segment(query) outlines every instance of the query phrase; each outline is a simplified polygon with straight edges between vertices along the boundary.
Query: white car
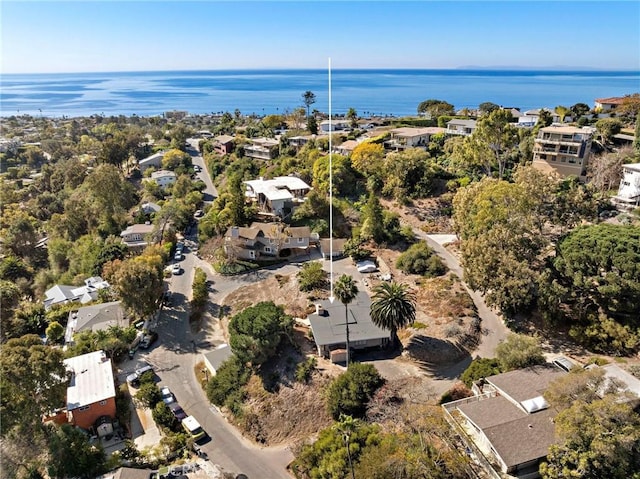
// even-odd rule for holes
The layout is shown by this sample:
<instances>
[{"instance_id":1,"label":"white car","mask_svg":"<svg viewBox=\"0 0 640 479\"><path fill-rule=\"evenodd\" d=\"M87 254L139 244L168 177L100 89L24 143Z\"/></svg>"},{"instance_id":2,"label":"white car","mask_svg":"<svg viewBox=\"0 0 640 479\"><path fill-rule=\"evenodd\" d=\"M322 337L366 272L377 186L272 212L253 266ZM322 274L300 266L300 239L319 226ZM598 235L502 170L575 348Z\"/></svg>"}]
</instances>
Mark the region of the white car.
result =
<instances>
[{"instance_id":1,"label":"white car","mask_svg":"<svg viewBox=\"0 0 640 479\"><path fill-rule=\"evenodd\" d=\"M363 273L371 273L377 271L377 267L373 261L368 260L364 260L357 263L356 265L358 272Z\"/></svg>"},{"instance_id":2,"label":"white car","mask_svg":"<svg viewBox=\"0 0 640 479\"><path fill-rule=\"evenodd\" d=\"M163 386L161 390L162 399L164 403L168 405L169 404L174 402L175 398L173 394L167 386Z\"/></svg>"},{"instance_id":3,"label":"white car","mask_svg":"<svg viewBox=\"0 0 640 479\"><path fill-rule=\"evenodd\" d=\"M171 271L172 271L172 274L177 275L181 274L182 271L180 263L175 263L177 264L174 264Z\"/></svg>"}]
</instances>

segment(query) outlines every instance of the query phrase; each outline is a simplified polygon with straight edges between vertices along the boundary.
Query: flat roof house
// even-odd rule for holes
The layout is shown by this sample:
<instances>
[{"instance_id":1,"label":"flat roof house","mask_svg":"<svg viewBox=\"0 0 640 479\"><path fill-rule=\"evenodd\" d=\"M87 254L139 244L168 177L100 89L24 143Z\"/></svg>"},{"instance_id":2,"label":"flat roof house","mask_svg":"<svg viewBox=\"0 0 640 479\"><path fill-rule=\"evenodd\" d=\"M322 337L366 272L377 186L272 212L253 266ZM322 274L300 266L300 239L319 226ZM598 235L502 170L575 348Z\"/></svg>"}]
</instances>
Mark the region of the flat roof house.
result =
<instances>
[{"instance_id":1,"label":"flat roof house","mask_svg":"<svg viewBox=\"0 0 640 479\"><path fill-rule=\"evenodd\" d=\"M632 207L640 205L640 163L633 164L627 164L623 165L623 176L620 182L618 193L613 199L616 203L627 206Z\"/></svg>"},{"instance_id":2,"label":"flat roof house","mask_svg":"<svg viewBox=\"0 0 640 479\"><path fill-rule=\"evenodd\" d=\"M587 165L590 157L592 140L595 129L588 127L583 128L564 125L552 125L540 129L534 144L532 167L547 173L555 172L564 177L573 175L579 177L582 181L586 180Z\"/></svg>"},{"instance_id":3,"label":"flat roof house","mask_svg":"<svg viewBox=\"0 0 640 479\"><path fill-rule=\"evenodd\" d=\"M332 351L340 349L346 349L346 340L345 307L340 301L331 302L327 300L319 303L316 308L316 312L308 317L319 357L330 357ZM390 339L390 331L381 329L372 322L370 315L371 300L365 292L360 291L355 299L348 307L348 319L350 346L351 350L359 350L377 347L383 347L387 345Z\"/></svg>"},{"instance_id":4,"label":"flat roof house","mask_svg":"<svg viewBox=\"0 0 640 479\"><path fill-rule=\"evenodd\" d=\"M155 181L160 187L164 188L168 186L173 185L176 181L177 177L175 172L166 170L161 170L151 173L151 180Z\"/></svg>"},{"instance_id":5,"label":"flat roof house","mask_svg":"<svg viewBox=\"0 0 640 479\"><path fill-rule=\"evenodd\" d=\"M475 131L477 122L476 120L464 119L453 119L447 122L446 133L450 135L462 135L466 136L471 134Z\"/></svg>"},{"instance_id":6,"label":"flat roof house","mask_svg":"<svg viewBox=\"0 0 640 479\"><path fill-rule=\"evenodd\" d=\"M473 442L473 446L481 456L496 464L501 472L520 477L532 478L539 477L538 469L540 464L546 457L549 446L555 442L555 427L553 421L557 411L550 409L543 395L550 383L568 373L552 364L547 364L516 370L488 377L474 385L475 396L442 405L448 420L460 427Z\"/></svg>"},{"instance_id":7,"label":"flat roof house","mask_svg":"<svg viewBox=\"0 0 640 479\"><path fill-rule=\"evenodd\" d=\"M391 138L384 143L385 148L397 151L417 147L425 149L428 145L432 135L448 132L446 128L434 127L417 128L409 127L403 127L390 130Z\"/></svg>"},{"instance_id":8,"label":"flat roof house","mask_svg":"<svg viewBox=\"0 0 640 479\"><path fill-rule=\"evenodd\" d=\"M339 131L350 130L351 121L346 120L338 120L334 119L330 122L328 119L320 122L319 127L319 133L328 134L330 130L330 126L332 132Z\"/></svg>"},{"instance_id":9,"label":"flat roof house","mask_svg":"<svg viewBox=\"0 0 640 479\"><path fill-rule=\"evenodd\" d=\"M91 429L101 417L106 416L110 418L116 418L115 387L111 360L101 350L63 360L66 370L72 375L67 391L67 416L70 423L87 430Z\"/></svg>"},{"instance_id":10,"label":"flat roof house","mask_svg":"<svg viewBox=\"0 0 640 479\"><path fill-rule=\"evenodd\" d=\"M256 202L262 215L273 216L278 216L282 218L286 218L290 216L298 205L304 202L306 196L312 188L300 178L293 176L281 176L266 180L261 177L256 180L245 181L246 189L245 196L251 200Z\"/></svg>"},{"instance_id":11,"label":"flat roof house","mask_svg":"<svg viewBox=\"0 0 640 479\"><path fill-rule=\"evenodd\" d=\"M248 140L252 143L244 146L245 156L256 159L266 160L270 160L276 157L278 152L279 142L278 140L269 138L257 138Z\"/></svg>"}]
</instances>

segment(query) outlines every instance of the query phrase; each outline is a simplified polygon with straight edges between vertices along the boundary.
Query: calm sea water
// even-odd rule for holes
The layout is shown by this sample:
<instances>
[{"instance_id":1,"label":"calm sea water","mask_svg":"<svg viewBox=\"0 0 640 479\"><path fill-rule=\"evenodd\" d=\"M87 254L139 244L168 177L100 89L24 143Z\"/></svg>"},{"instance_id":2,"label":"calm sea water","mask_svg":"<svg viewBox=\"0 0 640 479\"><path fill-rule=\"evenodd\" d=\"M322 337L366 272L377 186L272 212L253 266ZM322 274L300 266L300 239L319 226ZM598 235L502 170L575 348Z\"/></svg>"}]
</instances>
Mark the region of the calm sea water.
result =
<instances>
[{"instance_id":1,"label":"calm sea water","mask_svg":"<svg viewBox=\"0 0 640 479\"><path fill-rule=\"evenodd\" d=\"M303 106L302 94L309 89L315 93L317 102L311 107L328 113L328 75L326 70L229 70L225 71L185 71L43 74L0 74L0 116L27 114L52 117L69 116L86 116L94 114L151 116L172 110L183 110L193 113L205 113L240 110L243 114L264 114L281 113ZM361 115L414 115L419 102L432 98L446 100L457 108L474 108L486 101L523 110L542 107L553 108L558 105L570 106L581 101L592 106L595 98L625 95L640 91L640 72L599 71L413 70L333 70L332 75L332 112L345 113L351 106Z\"/></svg>"}]
</instances>

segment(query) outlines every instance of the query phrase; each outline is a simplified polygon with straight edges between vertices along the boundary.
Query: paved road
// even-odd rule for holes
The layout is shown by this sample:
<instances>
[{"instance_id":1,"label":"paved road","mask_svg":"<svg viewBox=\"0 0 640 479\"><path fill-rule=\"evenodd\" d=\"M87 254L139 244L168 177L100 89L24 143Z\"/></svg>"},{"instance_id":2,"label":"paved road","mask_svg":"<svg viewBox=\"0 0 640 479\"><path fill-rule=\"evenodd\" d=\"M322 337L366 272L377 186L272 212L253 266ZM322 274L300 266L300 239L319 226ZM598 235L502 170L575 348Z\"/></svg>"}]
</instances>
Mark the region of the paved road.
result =
<instances>
[{"instance_id":1,"label":"paved road","mask_svg":"<svg viewBox=\"0 0 640 479\"><path fill-rule=\"evenodd\" d=\"M181 262L184 273L180 275L173 275L168 281L173 297L173 306L162 311L155 327L161 336L156 347L140 356L153 366L160 379L160 385L169 386L184 410L195 417L212 439L202 447L212 461L227 471L246 474L250 479L258 478L291 479L285 468L294 457L288 448L261 448L245 438L212 407L197 381L194 370L195 365L202 360L201 353L214 347L218 342L207 337L202 333L193 334L189 322L189 314L187 304L190 298L194 271L195 266L201 266L215 282L213 292L210 299L214 302L240 285L263 279L270 272L262 272L235 278L223 278L216 275L194 254L195 242L186 240L185 257ZM292 271L296 267L290 266Z\"/></svg>"},{"instance_id":2,"label":"paved road","mask_svg":"<svg viewBox=\"0 0 640 479\"><path fill-rule=\"evenodd\" d=\"M495 349L500 342L505 339L510 332L499 315L492 309L487 306L481 293L475 291L468 287L464 281L462 283L472 299L477 309L478 314L482 321L482 326L484 333L480 343L473 355L488 358L495 357ZM455 273L461 280L464 276L463 270L457 258L452 255L441 243L424 232L418 229L413 229L416 235L427 242L445 262L451 271ZM452 371L455 371L455 366L452 366Z\"/></svg>"},{"instance_id":3,"label":"paved road","mask_svg":"<svg viewBox=\"0 0 640 479\"><path fill-rule=\"evenodd\" d=\"M201 172L197 174L198 178L205 182L206 187L203 192L204 196L204 202L208 204L212 203L218 196L217 190L214 185L203 158L198 151L198 147L199 139L188 139L187 142L192 146L186 150L192 157L192 162L194 165L198 165L202 168Z\"/></svg>"}]
</instances>

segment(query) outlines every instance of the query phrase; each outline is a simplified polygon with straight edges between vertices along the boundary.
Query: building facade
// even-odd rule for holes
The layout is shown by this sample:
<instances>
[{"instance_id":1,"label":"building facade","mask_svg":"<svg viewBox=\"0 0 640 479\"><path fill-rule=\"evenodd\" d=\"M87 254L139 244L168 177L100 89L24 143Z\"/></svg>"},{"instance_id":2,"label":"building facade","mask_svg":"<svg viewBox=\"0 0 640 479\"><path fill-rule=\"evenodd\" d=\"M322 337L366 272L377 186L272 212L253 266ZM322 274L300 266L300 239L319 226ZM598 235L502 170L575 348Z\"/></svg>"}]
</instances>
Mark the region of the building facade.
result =
<instances>
[{"instance_id":1,"label":"building facade","mask_svg":"<svg viewBox=\"0 0 640 479\"><path fill-rule=\"evenodd\" d=\"M71 377L67 392L67 416L68 422L81 428L89 430L95 426L98 420L103 417L116 418L115 387L111 360L107 358L103 350L90 353L66 359L64 363Z\"/></svg>"},{"instance_id":2,"label":"building facade","mask_svg":"<svg viewBox=\"0 0 640 479\"><path fill-rule=\"evenodd\" d=\"M591 147L594 129L587 127L582 128L562 125L554 125L541 128L535 141L533 155L533 166L541 171L549 173L553 171L562 177L571 176L576 176L582 180L586 180L587 167L591 152Z\"/></svg>"}]
</instances>

